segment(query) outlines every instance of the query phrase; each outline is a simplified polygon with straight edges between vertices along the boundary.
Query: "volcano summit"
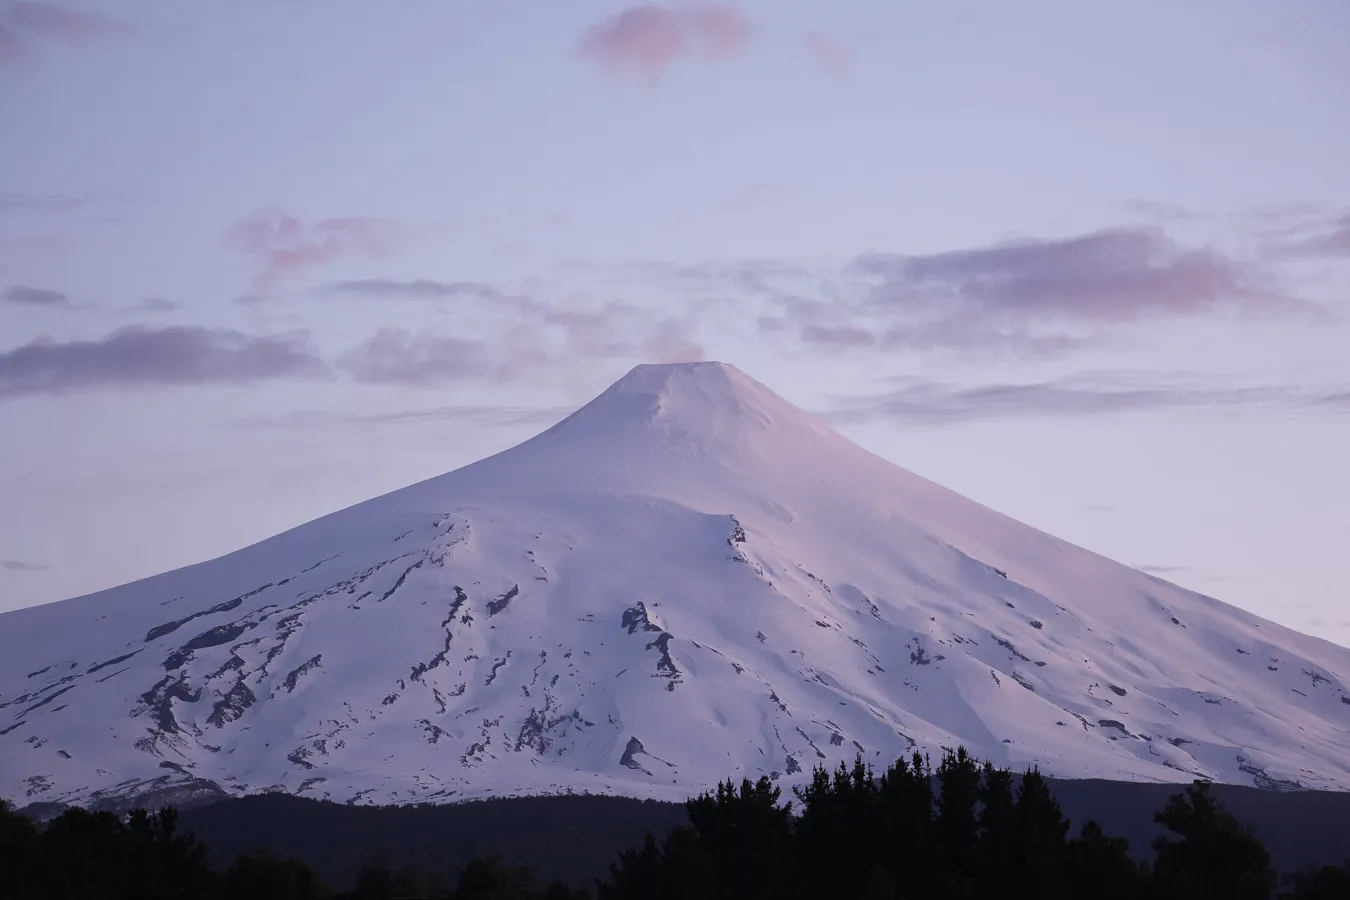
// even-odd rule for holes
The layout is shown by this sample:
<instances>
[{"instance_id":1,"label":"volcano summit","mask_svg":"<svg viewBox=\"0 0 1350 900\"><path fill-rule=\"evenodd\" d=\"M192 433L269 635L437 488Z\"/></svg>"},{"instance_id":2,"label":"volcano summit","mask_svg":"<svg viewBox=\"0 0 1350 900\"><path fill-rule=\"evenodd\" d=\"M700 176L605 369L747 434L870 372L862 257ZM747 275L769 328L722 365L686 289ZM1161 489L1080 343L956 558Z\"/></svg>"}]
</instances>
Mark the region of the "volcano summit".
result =
<instances>
[{"instance_id":1,"label":"volcano summit","mask_svg":"<svg viewBox=\"0 0 1350 900\"><path fill-rule=\"evenodd\" d=\"M272 790L356 802L448 801L491 795L585 791L681 799L730 774L769 775L787 785L859 753L882 768L900 754L963 744L979 757L1060 776L1185 782L1197 777L1269 787L1350 789L1350 652L1100 557L1003 516L866 452L730 365L641 365L554 428L499 455L319 519L221 558L73 600L0 614L0 795L20 804Z\"/></svg>"}]
</instances>

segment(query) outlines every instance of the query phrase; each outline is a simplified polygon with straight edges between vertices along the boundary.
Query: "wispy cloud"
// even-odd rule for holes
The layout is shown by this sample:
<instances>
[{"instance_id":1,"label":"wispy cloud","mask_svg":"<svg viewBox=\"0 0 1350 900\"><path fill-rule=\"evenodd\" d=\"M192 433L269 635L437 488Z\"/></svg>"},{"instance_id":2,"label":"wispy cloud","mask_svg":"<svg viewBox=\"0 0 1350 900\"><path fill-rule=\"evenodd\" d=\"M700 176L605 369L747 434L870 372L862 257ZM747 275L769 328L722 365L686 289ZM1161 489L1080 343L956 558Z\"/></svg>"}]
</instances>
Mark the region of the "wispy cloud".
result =
<instances>
[{"instance_id":1,"label":"wispy cloud","mask_svg":"<svg viewBox=\"0 0 1350 900\"><path fill-rule=\"evenodd\" d=\"M606 70L637 77L654 85L672 64L679 60L689 58L725 59L741 53L749 42L751 30L747 22L734 7L718 4L675 6L648 3L631 7L587 29L577 43L578 52Z\"/></svg>"},{"instance_id":2,"label":"wispy cloud","mask_svg":"<svg viewBox=\"0 0 1350 900\"><path fill-rule=\"evenodd\" d=\"M13 559L0 559L0 568L6 571L19 572L41 572L50 571L51 567L47 565L22 561Z\"/></svg>"},{"instance_id":3,"label":"wispy cloud","mask_svg":"<svg viewBox=\"0 0 1350 900\"><path fill-rule=\"evenodd\" d=\"M427 279L401 280L385 278L370 278L337 282L327 286L327 290L340 294L401 299L442 299L501 300L506 299L507 295L493 286L482 282L472 281L442 281Z\"/></svg>"},{"instance_id":4,"label":"wispy cloud","mask_svg":"<svg viewBox=\"0 0 1350 900\"><path fill-rule=\"evenodd\" d=\"M26 306L41 307L67 307L71 305L69 296L64 293L56 290L22 285L13 285L0 292L0 299L7 303Z\"/></svg>"},{"instance_id":5,"label":"wispy cloud","mask_svg":"<svg viewBox=\"0 0 1350 900\"><path fill-rule=\"evenodd\" d=\"M128 206L132 201L124 194L113 191L91 191L72 195L38 194L8 191L0 191L0 214L60 215L92 211L105 213Z\"/></svg>"},{"instance_id":6,"label":"wispy cloud","mask_svg":"<svg viewBox=\"0 0 1350 900\"><path fill-rule=\"evenodd\" d=\"M1285 227L1316 215L1323 208L1315 204L1294 202L1279 204L1267 204L1224 211L1202 210L1151 199L1134 198L1124 204L1131 212L1158 222L1225 222L1236 223L1248 228Z\"/></svg>"},{"instance_id":7,"label":"wispy cloud","mask_svg":"<svg viewBox=\"0 0 1350 900\"><path fill-rule=\"evenodd\" d=\"M580 292L538 279L530 279L518 290L507 290L490 283L473 280L402 279L373 277L331 283L322 288L327 293L354 297L419 302L451 301L455 314L455 332L435 327L383 327L336 358L336 370L358 383L381 385L433 386L475 383L499 384L532 380L582 379L594 367L620 358L641 361L684 361L702 359L706 355L698 336L700 320L687 303L684 313L673 315L630 303L597 301Z\"/></svg>"},{"instance_id":8,"label":"wispy cloud","mask_svg":"<svg viewBox=\"0 0 1350 900\"><path fill-rule=\"evenodd\" d=\"M54 43L74 46L124 34L130 30L129 25L122 19L95 11L35 0L0 0L0 63L14 62L28 58L41 44Z\"/></svg>"},{"instance_id":9,"label":"wispy cloud","mask_svg":"<svg viewBox=\"0 0 1350 900\"><path fill-rule=\"evenodd\" d=\"M1318 396L1315 401L1317 405L1325 407L1333 407L1350 411L1350 387L1345 390L1325 393Z\"/></svg>"},{"instance_id":10,"label":"wispy cloud","mask_svg":"<svg viewBox=\"0 0 1350 900\"><path fill-rule=\"evenodd\" d=\"M336 365L355 380L366 383L415 385L477 380L500 382L511 380L539 359L538 353L518 354L519 348L495 347L486 340L460 338L428 333L417 333L397 328L382 328L358 346L342 355Z\"/></svg>"},{"instance_id":11,"label":"wispy cloud","mask_svg":"<svg viewBox=\"0 0 1350 900\"><path fill-rule=\"evenodd\" d=\"M407 239L404 229L392 221L364 217L332 218L306 223L278 208L262 208L254 211L227 229L224 239L225 246L253 260L258 267L250 288L254 295L265 295L280 281L340 258L353 256L380 257L393 252Z\"/></svg>"},{"instance_id":12,"label":"wispy cloud","mask_svg":"<svg viewBox=\"0 0 1350 900\"><path fill-rule=\"evenodd\" d=\"M60 342L42 338L0 354L0 399L32 394L56 394L111 387L138 387L164 385L244 383L276 378L322 374L326 367L310 347L307 333L254 336L230 330L199 327L163 327L131 326L94 340Z\"/></svg>"},{"instance_id":13,"label":"wispy cloud","mask_svg":"<svg viewBox=\"0 0 1350 900\"><path fill-rule=\"evenodd\" d=\"M560 342L557 351L565 358L598 360L631 357L650 362L698 361L704 358L704 350L696 338L697 322L694 315L657 317L649 310L623 303L610 303L593 309L547 308L541 311L540 327Z\"/></svg>"},{"instance_id":14,"label":"wispy cloud","mask_svg":"<svg viewBox=\"0 0 1350 900\"><path fill-rule=\"evenodd\" d=\"M1324 221L1305 228L1309 232L1298 238L1284 240L1275 244L1275 252L1280 255L1291 256L1336 257L1350 258L1350 212L1332 221Z\"/></svg>"},{"instance_id":15,"label":"wispy cloud","mask_svg":"<svg viewBox=\"0 0 1350 900\"><path fill-rule=\"evenodd\" d=\"M842 79L848 75L852 68L853 56L852 47L840 39L814 30L804 36L804 42L809 56L825 71L833 77Z\"/></svg>"},{"instance_id":16,"label":"wispy cloud","mask_svg":"<svg viewBox=\"0 0 1350 900\"><path fill-rule=\"evenodd\" d=\"M370 413L319 410L297 411L284 416L262 417L239 420L234 423L238 427L248 428L304 430L329 427L357 427L428 424L450 422L470 424L482 427L506 427L543 426L555 423L573 411L573 407L533 407L476 405L448 405L429 408Z\"/></svg>"},{"instance_id":17,"label":"wispy cloud","mask_svg":"<svg viewBox=\"0 0 1350 900\"><path fill-rule=\"evenodd\" d=\"M380 384L433 385L478 381L500 384L535 377L570 377L604 361L626 358L649 362L693 361L705 358L704 350L692 334L693 322L673 317L652 320L649 313L617 305L599 310L539 309L535 318L525 318L469 336L449 336L429 330L415 331L385 327L338 358L337 367L357 382Z\"/></svg>"},{"instance_id":18,"label":"wispy cloud","mask_svg":"<svg viewBox=\"0 0 1350 900\"><path fill-rule=\"evenodd\" d=\"M375 277L326 285L326 292L364 297L414 301L450 301L455 314L455 332L433 327L384 327L339 357L338 368L358 382L415 385L449 384L473 381L496 383L543 377L573 378L611 360L670 361L701 359L705 353L698 337L700 320L693 302L686 302L678 315L627 302L604 301L587 292L541 279L530 279L517 289L510 291L490 283L468 280L399 279Z\"/></svg>"},{"instance_id":19,"label":"wispy cloud","mask_svg":"<svg viewBox=\"0 0 1350 900\"><path fill-rule=\"evenodd\" d=\"M895 389L868 396L843 399L823 414L826 419L842 424L876 420L889 420L923 424L953 424L978 420L1099 415L1190 408L1233 408L1308 409L1324 404L1340 392L1274 387L1229 387L1150 380L1148 376L1108 375L1079 375L1048 381L967 386L908 379Z\"/></svg>"}]
</instances>

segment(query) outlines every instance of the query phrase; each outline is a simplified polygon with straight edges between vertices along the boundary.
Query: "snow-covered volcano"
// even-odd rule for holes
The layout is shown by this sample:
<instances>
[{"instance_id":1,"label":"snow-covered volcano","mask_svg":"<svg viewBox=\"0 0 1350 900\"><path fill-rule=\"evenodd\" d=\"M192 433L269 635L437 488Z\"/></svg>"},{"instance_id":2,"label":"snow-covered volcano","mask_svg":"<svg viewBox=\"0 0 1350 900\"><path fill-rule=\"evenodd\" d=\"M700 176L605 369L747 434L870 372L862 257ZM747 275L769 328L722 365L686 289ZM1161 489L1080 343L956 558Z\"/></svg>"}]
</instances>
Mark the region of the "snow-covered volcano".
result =
<instances>
[{"instance_id":1,"label":"snow-covered volcano","mask_svg":"<svg viewBox=\"0 0 1350 900\"><path fill-rule=\"evenodd\" d=\"M1061 776L1184 781L1197 776L1263 785L1350 789L1350 652L1100 557L1005 517L866 452L731 366L702 363L639 367L559 425L505 453L320 519L227 556L93 595L0 616L0 794L18 802L84 802L171 788L239 793L276 789L344 801L403 802L570 790L681 798L733 773L792 781L858 753L882 766L906 751L964 744L980 757Z\"/></svg>"}]
</instances>

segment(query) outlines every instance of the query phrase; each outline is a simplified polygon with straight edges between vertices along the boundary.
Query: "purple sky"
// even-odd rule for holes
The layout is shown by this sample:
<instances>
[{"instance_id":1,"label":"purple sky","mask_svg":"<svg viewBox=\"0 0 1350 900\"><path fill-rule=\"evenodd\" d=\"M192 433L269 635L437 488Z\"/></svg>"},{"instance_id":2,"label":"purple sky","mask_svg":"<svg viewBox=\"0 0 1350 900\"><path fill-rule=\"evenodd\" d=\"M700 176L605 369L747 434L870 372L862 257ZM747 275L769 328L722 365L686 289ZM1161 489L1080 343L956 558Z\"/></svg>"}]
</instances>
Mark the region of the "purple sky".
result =
<instances>
[{"instance_id":1,"label":"purple sky","mask_svg":"<svg viewBox=\"0 0 1350 900\"><path fill-rule=\"evenodd\" d=\"M1090 3L747 0L736 5L444 0L89 0L83 4L0 0L0 610L60 599L218 555L365 498L459 466L530 436L640 362L711 358L733 363L885 457L1058 536L1311 633L1350 643L1345 563L1350 531L1350 7L1341 0Z\"/></svg>"}]
</instances>

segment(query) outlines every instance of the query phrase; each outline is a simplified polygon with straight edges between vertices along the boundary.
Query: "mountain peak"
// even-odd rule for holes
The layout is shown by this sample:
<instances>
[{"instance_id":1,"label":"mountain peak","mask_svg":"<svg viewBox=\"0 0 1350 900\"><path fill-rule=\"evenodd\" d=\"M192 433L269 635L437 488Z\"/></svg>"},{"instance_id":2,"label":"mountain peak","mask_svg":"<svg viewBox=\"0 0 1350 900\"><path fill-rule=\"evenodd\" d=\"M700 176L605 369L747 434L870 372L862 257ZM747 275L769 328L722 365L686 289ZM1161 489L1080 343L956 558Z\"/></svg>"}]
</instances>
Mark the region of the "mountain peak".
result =
<instances>
[{"instance_id":1,"label":"mountain peak","mask_svg":"<svg viewBox=\"0 0 1350 900\"><path fill-rule=\"evenodd\" d=\"M636 365L626 374L616 382L615 386L628 383L649 383L654 380L663 383L673 380L685 380L693 378L730 377L734 374L744 378L748 377L733 365L718 361L696 361L661 363L644 363Z\"/></svg>"},{"instance_id":2,"label":"mountain peak","mask_svg":"<svg viewBox=\"0 0 1350 900\"><path fill-rule=\"evenodd\" d=\"M698 398L718 404L736 400L745 405L757 396L762 400L766 395L782 402L774 393L732 365L714 361L637 365L602 393L597 399L617 395L651 398L659 402L668 401L677 397Z\"/></svg>"},{"instance_id":3,"label":"mountain peak","mask_svg":"<svg viewBox=\"0 0 1350 900\"><path fill-rule=\"evenodd\" d=\"M794 428L812 432L828 431L805 412L731 364L713 361L638 365L561 424L570 428L625 430L638 426L672 428L685 440L751 430Z\"/></svg>"}]
</instances>

